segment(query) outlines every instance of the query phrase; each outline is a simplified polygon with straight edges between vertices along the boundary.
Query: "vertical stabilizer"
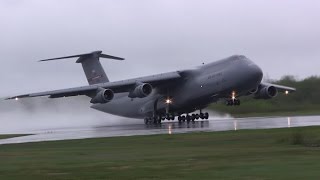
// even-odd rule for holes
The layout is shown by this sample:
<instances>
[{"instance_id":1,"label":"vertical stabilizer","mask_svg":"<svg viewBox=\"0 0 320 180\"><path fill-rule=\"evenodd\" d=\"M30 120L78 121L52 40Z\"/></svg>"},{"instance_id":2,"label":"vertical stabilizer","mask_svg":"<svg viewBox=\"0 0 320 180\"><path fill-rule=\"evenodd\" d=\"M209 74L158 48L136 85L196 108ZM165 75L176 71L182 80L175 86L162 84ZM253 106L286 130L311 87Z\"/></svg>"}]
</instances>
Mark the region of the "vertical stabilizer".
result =
<instances>
[{"instance_id":1,"label":"vertical stabilizer","mask_svg":"<svg viewBox=\"0 0 320 180\"><path fill-rule=\"evenodd\" d=\"M95 52L84 54L69 56L64 57L56 58L41 60L39 61L48 61L62 59L78 57L78 59L75 63L81 63L86 76L87 80L90 85L102 83L109 82L109 80L99 60L101 56L101 58L105 58L117 60L124 60L123 58L102 54L102 51L95 51Z\"/></svg>"}]
</instances>

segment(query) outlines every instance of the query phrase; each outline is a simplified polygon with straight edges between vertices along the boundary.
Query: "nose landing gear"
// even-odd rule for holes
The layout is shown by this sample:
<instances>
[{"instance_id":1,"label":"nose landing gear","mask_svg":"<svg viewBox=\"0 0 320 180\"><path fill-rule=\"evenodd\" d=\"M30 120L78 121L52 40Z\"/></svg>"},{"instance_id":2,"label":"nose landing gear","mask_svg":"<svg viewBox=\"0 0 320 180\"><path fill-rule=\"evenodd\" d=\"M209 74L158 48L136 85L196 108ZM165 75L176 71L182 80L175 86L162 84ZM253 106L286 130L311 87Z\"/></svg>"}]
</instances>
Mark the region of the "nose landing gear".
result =
<instances>
[{"instance_id":1,"label":"nose landing gear","mask_svg":"<svg viewBox=\"0 0 320 180\"><path fill-rule=\"evenodd\" d=\"M239 99L228 99L230 100L226 100L226 105L229 106L239 106L241 103Z\"/></svg>"},{"instance_id":2,"label":"nose landing gear","mask_svg":"<svg viewBox=\"0 0 320 180\"><path fill-rule=\"evenodd\" d=\"M240 100L236 98L236 92L234 91L232 91L231 95L231 99L227 99L226 101L226 105L229 106L239 106L241 104Z\"/></svg>"}]
</instances>

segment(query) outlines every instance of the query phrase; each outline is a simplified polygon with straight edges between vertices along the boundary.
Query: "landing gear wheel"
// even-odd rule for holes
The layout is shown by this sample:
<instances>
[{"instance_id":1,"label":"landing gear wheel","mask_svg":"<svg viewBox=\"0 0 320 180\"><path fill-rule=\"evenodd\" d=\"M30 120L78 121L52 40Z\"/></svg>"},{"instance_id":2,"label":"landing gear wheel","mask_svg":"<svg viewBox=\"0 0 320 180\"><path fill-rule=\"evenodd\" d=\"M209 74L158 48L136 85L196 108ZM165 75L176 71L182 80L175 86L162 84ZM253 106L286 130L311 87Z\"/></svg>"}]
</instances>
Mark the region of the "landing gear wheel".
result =
<instances>
[{"instance_id":1,"label":"landing gear wheel","mask_svg":"<svg viewBox=\"0 0 320 180\"><path fill-rule=\"evenodd\" d=\"M187 123L189 123L191 120L191 116L189 115L186 116Z\"/></svg>"},{"instance_id":2,"label":"landing gear wheel","mask_svg":"<svg viewBox=\"0 0 320 180\"><path fill-rule=\"evenodd\" d=\"M187 121L186 120L186 116L181 116L182 123L183 122Z\"/></svg>"},{"instance_id":3,"label":"landing gear wheel","mask_svg":"<svg viewBox=\"0 0 320 180\"><path fill-rule=\"evenodd\" d=\"M196 115L194 114L192 114L191 119L193 122L195 121L196 117Z\"/></svg>"},{"instance_id":4,"label":"landing gear wheel","mask_svg":"<svg viewBox=\"0 0 320 180\"><path fill-rule=\"evenodd\" d=\"M202 113L200 113L200 118L203 119L204 119L204 114Z\"/></svg>"},{"instance_id":5,"label":"landing gear wheel","mask_svg":"<svg viewBox=\"0 0 320 180\"><path fill-rule=\"evenodd\" d=\"M226 100L226 105L229 106L239 106L240 104L240 100L238 99L228 99L230 100Z\"/></svg>"},{"instance_id":6,"label":"landing gear wheel","mask_svg":"<svg viewBox=\"0 0 320 180\"><path fill-rule=\"evenodd\" d=\"M147 125L149 124L149 118L144 118L144 122L146 126Z\"/></svg>"},{"instance_id":7,"label":"landing gear wheel","mask_svg":"<svg viewBox=\"0 0 320 180\"><path fill-rule=\"evenodd\" d=\"M230 101L230 99L226 101L226 105L228 106L232 106L236 104L234 103L235 101L231 99Z\"/></svg>"},{"instance_id":8,"label":"landing gear wheel","mask_svg":"<svg viewBox=\"0 0 320 180\"><path fill-rule=\"evenodd\" d=\"M209 119L209 113L207 111L204 115L204 119Z\"/></svg>"},{"instance_id":9,"label":"landing gear wheel","mask_svg":"<svg viewBox=\"0 0 320 180\"><path fill-rule=\"evenodd\" d=\"M156 118L157 120L157 124L161 124L161 120L162 120L161 116L157 116Z\"/></svg>"},{"instance_id":10,"label":"landing gear wheel","mask_svg":"<svg viewBox=\"0 0 320 180\"><path fill-rule=\"evenodd\" d=\"M240 105L240 100L238 99L236 99L234 103L237 107L238 106Z\"/></svg>"},{"instance_id":11,"label":"landing gear wheel","mask_svg":"<svg viewBox=\"0 0 320 180\"><path fill-rule=\"evenodd\" d=\"M166 114L165 118L166 120L170 120L171 119L170 114Z\"/></svg>"}]
</instances>

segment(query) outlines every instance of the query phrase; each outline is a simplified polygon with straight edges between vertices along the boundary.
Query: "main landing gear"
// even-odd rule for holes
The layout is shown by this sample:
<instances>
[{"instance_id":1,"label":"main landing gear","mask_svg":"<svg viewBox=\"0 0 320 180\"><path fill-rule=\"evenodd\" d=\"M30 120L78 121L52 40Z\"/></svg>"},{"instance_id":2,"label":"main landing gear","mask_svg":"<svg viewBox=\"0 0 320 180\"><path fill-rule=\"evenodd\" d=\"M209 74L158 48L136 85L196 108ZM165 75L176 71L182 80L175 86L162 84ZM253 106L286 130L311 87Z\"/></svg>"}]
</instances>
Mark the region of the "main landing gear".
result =
<instances>
[{"instance_id":1,"label":"main landing gear","mask_svg":"<svg viewBox=\"0 0 320 180\"><path fill-rule=\"evenodd\" d=\"M185 115L179 116L178 115L178 119L179 123L187 121L189 123L190 121L194 122L195 120L202 119L208 119L209 117L209 113L205 112L207 113L194 114L190 115L188 114L184 116Z\"/></svg>"},{"instance_id":2,"label":"main landing gear","mask_svg":"<svg viewBox=\"0 0 320 180\"><path fill-rule=\"evenodd\" d=\"M171 121L175 120L175 115L173 114L167 114L163 116L147 117L144 119L144 122L146 125L151 124L161 124L161 121L168 120L173 120Z\"/></svg>"},{"instance_id":3,"label":"main landing gear","mask_svg":"<svg viewBox=\"0 0 320 180\"><path fill-rule=\"evenodd\" d=\"M188 123L192 121L193 123L195 120L204 119L208 119L209 117L209 113L204 113L200 112L199 114L195 114L189 115L190 114L183 115L179 115L178 118L178 122L180 123L184 122L188 122ZM175 115L173 114L167 114L164 116L147 117L144 119L144 123L147 125L153 124L156 125L161 124L161 121L168 120L168 121L172 120L171 121L175 120Z\"/></svg>"},{"instance_id":4,"label":"main landing gear","mask_svg":"<svg viewBox=\"0 0 320 180\"><path fill-rule=\"evenodd\" d=\"M144 119L144 123L147 125L152 124L161 124L162 117L160 116L156 116L154 117L147 117Z\"/></svg>"}]
</instances>

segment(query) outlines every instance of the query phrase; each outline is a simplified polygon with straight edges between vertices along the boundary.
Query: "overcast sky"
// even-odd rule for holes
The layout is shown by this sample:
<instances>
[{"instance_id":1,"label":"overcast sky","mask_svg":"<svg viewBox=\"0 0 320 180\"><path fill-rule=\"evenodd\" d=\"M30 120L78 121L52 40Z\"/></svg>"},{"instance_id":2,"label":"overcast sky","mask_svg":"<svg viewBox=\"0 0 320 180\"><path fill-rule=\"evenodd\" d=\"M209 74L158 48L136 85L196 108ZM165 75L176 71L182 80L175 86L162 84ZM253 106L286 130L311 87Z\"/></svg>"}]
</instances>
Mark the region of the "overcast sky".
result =
<instances>
[{"instance_id":1,"label":"overcast sky","mask_svg":"<svg viewBox=\"0 0 320 180\"><path fill-rule=\"evenodd\" d=\"M87 84L81 65L74 63L75 59L64 60L55 62L37 63L39 59L49 58L101 50L105 53L126 58L126 61L101 60L110 80L118 80L157 73L189 68L199 65L203 62L211 62L235 54L243 54L257 63L269 77L275 79L287 74L294 75L301 79L313 75L320 75L320 1L312 0L224 0L218 1L208 0L78 0L0 0L0 81L1 85L0 96L5 96L40 91L65 88Z\"/></svg>"}]
</instances>

